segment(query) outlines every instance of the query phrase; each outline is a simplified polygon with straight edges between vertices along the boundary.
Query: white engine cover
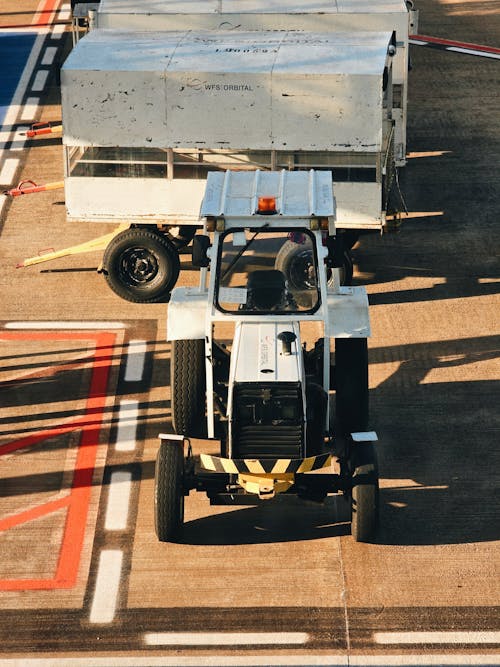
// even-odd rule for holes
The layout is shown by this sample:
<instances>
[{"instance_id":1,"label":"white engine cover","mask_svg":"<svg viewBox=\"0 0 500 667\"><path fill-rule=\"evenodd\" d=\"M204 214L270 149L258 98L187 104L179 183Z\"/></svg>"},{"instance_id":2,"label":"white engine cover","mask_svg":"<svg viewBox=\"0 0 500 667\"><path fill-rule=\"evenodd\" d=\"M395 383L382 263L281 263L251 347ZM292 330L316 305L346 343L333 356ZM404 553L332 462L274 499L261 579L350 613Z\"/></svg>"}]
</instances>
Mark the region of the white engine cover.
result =
<instances>
[{"instance_id":1,"label":"white engine cover","mask_svg":"<svg viewBox=\"0 0 500 667\"><path fill-rule=\"evenodd\" d=\"M236 324L235 337L231 358L230 383L237 382L292 382L303 381L304 377L300 337L300 331L298 322L271 322L259 323L244 322ZM283 353L283 344L278 338L279 333L284 332L294 332L296 339L291 345L291 354L287 355Z\"/></svg>"}]
</instances>

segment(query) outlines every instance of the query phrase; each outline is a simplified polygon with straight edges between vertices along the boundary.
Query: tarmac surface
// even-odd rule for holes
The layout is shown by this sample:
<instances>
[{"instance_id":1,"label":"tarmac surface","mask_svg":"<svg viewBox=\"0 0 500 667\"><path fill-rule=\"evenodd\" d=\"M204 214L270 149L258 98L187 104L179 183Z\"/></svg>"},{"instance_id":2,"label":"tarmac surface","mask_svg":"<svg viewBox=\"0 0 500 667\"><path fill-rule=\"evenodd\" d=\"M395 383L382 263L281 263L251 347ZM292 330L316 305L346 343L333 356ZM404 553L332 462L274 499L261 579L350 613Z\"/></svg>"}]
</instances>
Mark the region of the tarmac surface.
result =
<instances>
[{"instance_id":1,"label":"tarmac surface","mask_svg":"<svg viewBox=\"0 0 500 667\"><path fill-rule=\"evenodd\" d=\"M101 258L96 252L17 270L15 264L47 247L59 248L89 240L112 229L109 225L67 223L62 189L16 198L0 197L1 308L0 313L0 475L0 665L42 665L500 664L499 589L500 297L499 207L500 139L500 60L412 45L411 56L408 164L399 174L408 212L399 235L363 236L354 250L355 283L368 286L373 334L369 341L371 422L377 432L381 488L381 530L376 544L355 543L350 534L349 514L342 498L318 506L281 499L261 507L211 507L204 495L193 492L186 501L186 530L182 544L158 544L153 527L153 479L159 432L170 430L169 344L165 340L167 305L135 305L118 299L95 271ZM31 55L21 47L13 66L20 81L23 60L33 59L33 70L23 90L11 84L12 105L1 96L0 107L5 106L0 160L0 190L27 178L41 184L63 179L61 139L51 135L26 142L19 132L34 121L60 121L58 69L72 45L65 10L57 1L0 2L0 25L37 35ZM419 0L421 34L496 47L500 46L500 13L496 2ZM198 276L183 253L180 284L195 284Z\"/></svg>"}]
</instances>

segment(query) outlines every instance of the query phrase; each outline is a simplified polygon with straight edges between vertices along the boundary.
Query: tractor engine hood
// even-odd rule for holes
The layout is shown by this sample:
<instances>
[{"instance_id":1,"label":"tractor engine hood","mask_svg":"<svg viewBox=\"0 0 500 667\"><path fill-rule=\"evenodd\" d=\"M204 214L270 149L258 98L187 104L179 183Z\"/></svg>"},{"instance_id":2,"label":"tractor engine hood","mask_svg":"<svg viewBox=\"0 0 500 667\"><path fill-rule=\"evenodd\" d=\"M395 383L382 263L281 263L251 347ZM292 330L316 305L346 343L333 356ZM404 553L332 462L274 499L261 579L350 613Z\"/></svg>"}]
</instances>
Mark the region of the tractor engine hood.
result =
<instances>
[{"instance_id":1,"label":"tractor engine hood","mask_svg":"<svg viewBox=\"0 0 500 667\"><path fill-rule=\"evenodd\" d=\"M231 359L230 384L244 382L299 382L303 381L302 359L299 324L295 322L273 322L259 323L244 322L236 324L235 337Z\"/></svg>"}]
</instances>

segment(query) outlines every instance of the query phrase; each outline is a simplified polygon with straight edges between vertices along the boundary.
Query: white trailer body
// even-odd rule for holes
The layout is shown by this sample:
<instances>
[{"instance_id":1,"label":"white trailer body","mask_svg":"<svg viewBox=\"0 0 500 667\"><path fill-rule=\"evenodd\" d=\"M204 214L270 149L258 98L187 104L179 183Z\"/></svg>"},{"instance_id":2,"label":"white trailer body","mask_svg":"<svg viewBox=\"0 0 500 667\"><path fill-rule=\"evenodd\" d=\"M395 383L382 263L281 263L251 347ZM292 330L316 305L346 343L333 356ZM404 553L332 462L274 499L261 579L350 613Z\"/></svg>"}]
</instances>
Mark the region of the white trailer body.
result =
<instances>
[{"instance_id":1,"label":"white trailer body","mask_svg":"<svg viewBox=\"0 0 500 667\"><path fill-rule=\"evenodd\" d=\"M95 29L79 41L61 70L63 135L66 157L65 187L68 219L101 221L126 220L164 224L197 224L208 171L230 168L249 169L332 169L337 202L337 228L378 229L384 224L384 178L392 160L394 145L391 32L351 33L250 32L204 31L145 32Z\"/></svg>"},{"instance_id":2,"label":"white trailer body","mask_svg":"<svg viewBox=\"0 0 500 667\"><path fill-rule=\"evenodd\" d=\"M395 122L395 157L398 165L404 165L406 152L406 133L409 45L409 35L417 32L418 13L405 0L386 0L375 2L363 0L268 0L201 0L190 2L179 0L169 0L159 3L154 0L101 0L95 19L96 26L103 28L143 30L233 30L243 31L288 30L312 32L394 32L394 43L397 48L393 64L393 81L395 92L393 118Z\"/></svg>"}]
</instances>

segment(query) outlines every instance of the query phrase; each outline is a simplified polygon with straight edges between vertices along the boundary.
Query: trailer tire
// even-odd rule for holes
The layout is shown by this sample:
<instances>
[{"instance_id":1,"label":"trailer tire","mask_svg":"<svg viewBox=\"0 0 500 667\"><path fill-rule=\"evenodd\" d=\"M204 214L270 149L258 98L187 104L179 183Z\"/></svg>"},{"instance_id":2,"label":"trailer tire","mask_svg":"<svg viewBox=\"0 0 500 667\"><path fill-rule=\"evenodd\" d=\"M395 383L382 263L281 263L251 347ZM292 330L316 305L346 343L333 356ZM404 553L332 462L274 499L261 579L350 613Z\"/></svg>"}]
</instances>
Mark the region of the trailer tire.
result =
<instances>
[{"instance_id":1,"label":"trailer tire","mask_svg":"<svg viewBox=\"0 0 500 667\"><path fill-rule=\"evenodd\" d=\"M116 235L107 246L103 259L103 272L111 289L122 298L128 301L139 303L151 303L164 301L168 297L178 278L180 267L179 257L172 243L165 237L155 231L137 227L128 229Z\"/></svg>"},{"instance_id":2,"label":"trailer tire","mask_svg":"<svg viewBox=\"0 0 500 667\"><path fill-rule=\"evenodd\" d=\"M337 435L348 436L353 432L367 431L369 415L368 362L367 338L336 338L335 343L335 363L334 372L335 400L336 405L335 418Z\"/></svg>"},{"instance_id":3,"label":"trailer tire","mask_svg":"<svg viewBox=\"0 0 500 667\"><path fill-rule=\"evenodd\" d=\"M205 343L203 339L193 340L173 340L172 345L170 370L171 382L171 409L173 426L175 433L195 437L204 437L206 433L206 424L205 411L206 401L205 354Z\"/></svg>"},{"instance_id":4,"label":"trailer tire","mask_svg":"<svg viewBox=\"0 0 500 667\"><path fill-rule=\"evenodd\" d=\"M156 459L154 496L155 530L158 540L162 542L169 542L178 540L181 536L184 519L184 490L183 486L184 470L183 444L161 442Z\"/></svg>"},{"instance_id":5,"label":"trailer tire","mask_svg":"<svg viewBox=\"0 0 500 667\"><path fill-rule=\"evenodd\" d=\"M352 535L356 542L372 542L376 536L379 523L379 496L378 467L375 447L372 441L354 444L352 459L353 466L352 509Z\"/></svg>"},{"instance_id":6,"label":"trailer tire","mask_svg":"<svg viewBox=\"0 0 500 667\"><path fill-rule=\"evenodd\" d=\"M283 272L291 288L299 290L312 289L316 286L308 280L309 269L313 265L312 258L312 250L288 239L277 253L274 268ZM353 264L351 254L349 250L345 250L343 254L343 264L340 268L340 285L349 285L352 283L353 271ZM328 285L332 286L334 281L332 269L328 269Z\"/></svg>"}]
</instances>

